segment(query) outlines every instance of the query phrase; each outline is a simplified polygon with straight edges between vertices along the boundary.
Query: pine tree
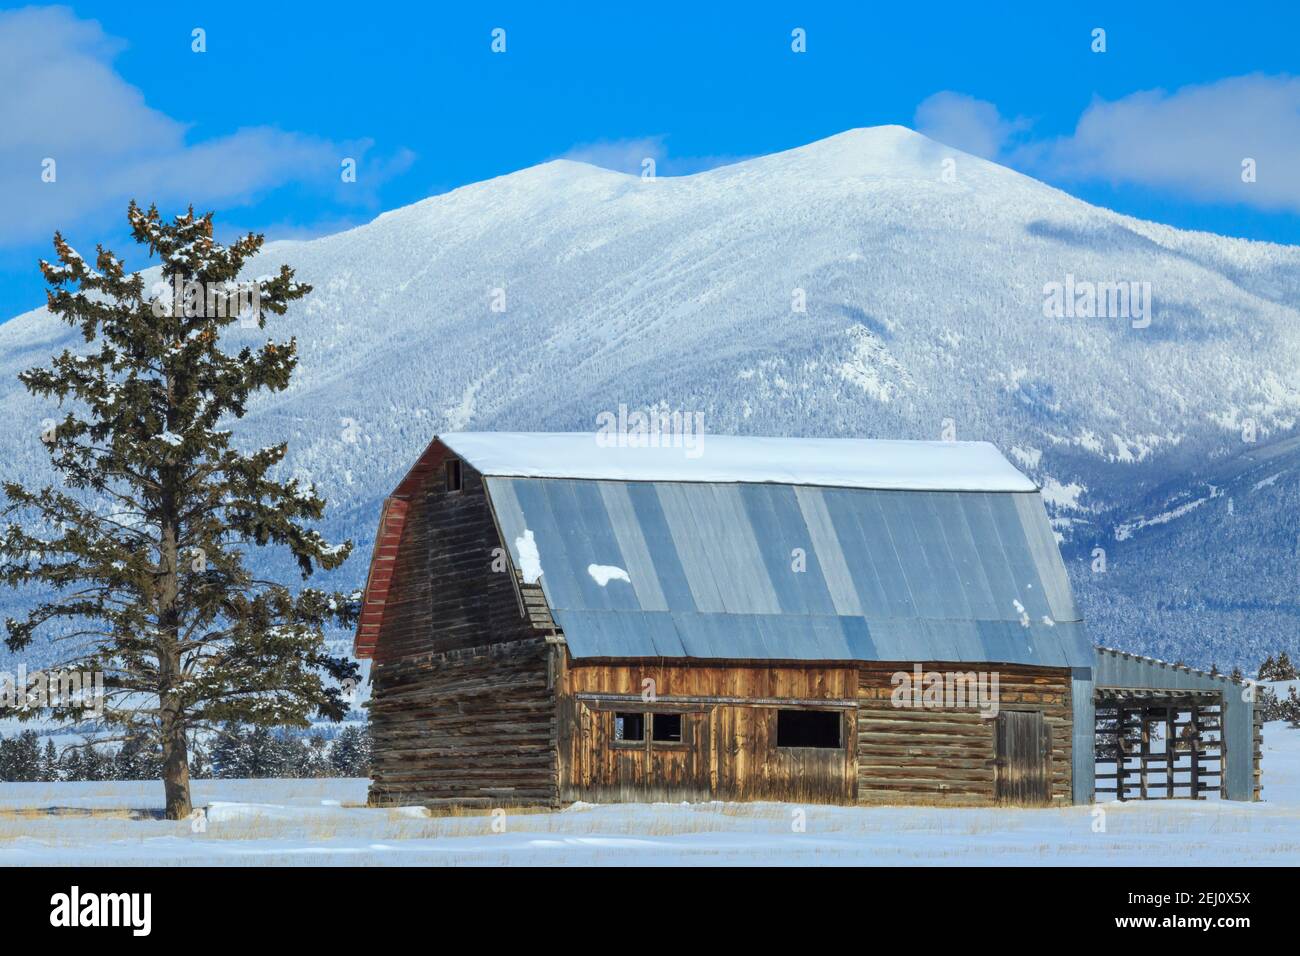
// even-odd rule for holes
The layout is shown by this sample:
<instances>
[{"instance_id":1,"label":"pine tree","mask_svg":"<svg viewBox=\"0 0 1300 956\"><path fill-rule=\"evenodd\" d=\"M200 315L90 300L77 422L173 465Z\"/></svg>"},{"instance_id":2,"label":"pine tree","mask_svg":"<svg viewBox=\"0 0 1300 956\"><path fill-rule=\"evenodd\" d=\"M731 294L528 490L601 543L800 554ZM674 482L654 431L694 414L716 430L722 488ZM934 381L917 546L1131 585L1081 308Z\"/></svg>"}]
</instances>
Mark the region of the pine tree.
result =
<instances>
[{"instance_id":1,"label":"pine tree","mask_svg":"<svg viewBox=\"0 0 1300 956\"><path fill-rule=\"evenodd\" d=\"M113 779L113 767L108 757L91 744L83 748L81 755L80 775L79 779L93 782Z\"/></svg>"},{"instance_id":2,"label":"pine tree","mask_svg":"<svg viewBox=\"0 0 1300 956\"><path fill-rule=\"evenodd\" d=\"M142 735L133 735L128 737L113 757L113 777L119 780L144 780L157 778L161 771L161 756L156 745L148 738Z\"/></svg>"},{"instance_id":3,"label":"pine tree","mask_svg":"<svg viewBox=\"0 0 1300 956\"><path fill-rule=\"evenodd\" d=\"M1257 679L1261 681L1269 681L1275 679L1274 675L1276 668L1276 663L1272 654L1269 654L1259 668L1257 674Z\"/></svg>"},{"instance_id":4,"label":"pine tree","mask_svg":"<svg viewBox=\"0 0 1300 956\"><path fill-rule=\"evenodd\" d=\"M260 580L245 567L246 548L273 545L288 548L305 579L317 569L332 570L346 559L352 544L331 547L305 523L321 519L325 503L311 484L272 477L288 450L284 443L247 454L235 448L226 425L243 416L251 395L287 389L297 361L295 341L270 341L230 354L222 350L223 332L233 324L264 329L267 314L279 315L311 290L287 268L249 284L237 281L242 267L262 246L263 237L251 234L224 247L213 239L212 215L182 214L167 224L153 207L146 212L132 203L127 214L133 237L161 260L163 282L146 291L143 277L101 246L92 268L58 233L53 240L59 264L42 262L50 313L80 330L88 347L79 355L66 351L19 378L33 396L60 404L62 419L42 435L62 485L30 490L13 481L4 485L9 514L20 515L0 536L0 582L14 588L31 584L55 593L19 620L8 619L8 647L21 651L44 624L70 631L82 645L61 667L105 674L104 721L127 737L145 735L160 747L167 817L175 819L191 813L187 745L191 733L231 720L260 725L306 726L312 713L339 720L348 708L338 684L356 679L356 663L330 654L323 639L326 625L351 623L354 599L305 587L295 593L279 582ZM83 712L62 706L55 717L79 717Z\"/></svg>"},{"instance_id":5,"label":"pine tree","mask_svg":"<svg viewBox=\"0 0 1300 956\"><path fill-rule=\"evenodd\" d=\"M245 747L240 728L236 725L227 723L217 733L211 752L213 777L228 779L246 776L247 760L245 754Z\"/></svg>"},{"instance_id":6,"label":"pine tree","mask_svg":"<svg viewBox=\"0 0 1300 956\"><path fill-rule=\"evenodd\" d=\"M0 775L6 782L39 782L43 776L42 758L38 735L32 730L24 730L15 737L0 741Z\"/></svg>"},{"instance_id":7,"label":"pine tree","mask_svg":"<svg viewBox=\"0 0 1300 956\"><path fill-rule=\"evenodd\" d=\"M246 732L244 740L247 768L245 776L256 779L273 778L284 776L283 770L285 757L285 750L279 739L265 726L251 726Z\"/></svg>"},{"instance_id":8,"label":"pine tree","mask_svg":"<svg viewBox=\"0 0 1300 956\"><path fill-rule=\"evenodd\" d=\"M1285 702L1281 705L1280 714L1281 718L1287 720L1291 727L1300 729L1300 699L1297 695L1296 687L1292 685L1288 690L1288 696Z\"/></svg>"},{"instance_id":9,"label":"pine tree","mask_svg":"<svg viewBox=\"0 0 1300 956\"><path fill-rule=\"evenodd\" d=\"M1299 676L1286 651L1282 651L1277 657L1274 669L1274 680L1295 680Z\"/></svg>"},{"instance_id":10,"label":"pine tree","mask_svg":"<svg viewBox=\"0 0 1300 956\"><path fill-rule=\"evenodd\" d=\"M331 768L336 777L365 777L369 775L370 750L368 733L353 724L342 730L335 740L330 753Z\"/></svg>"},{"instance_id":11,"label":"pine tree","mask_svg":"<svg viewBox=\"0 0 1300 956\"><path fill-rule=\"evenodd\" d=\"M41 779L46 782L58 782L61 778L59 755L52 739L47 739L42 759Z\"/></svg>"}]
</instances>

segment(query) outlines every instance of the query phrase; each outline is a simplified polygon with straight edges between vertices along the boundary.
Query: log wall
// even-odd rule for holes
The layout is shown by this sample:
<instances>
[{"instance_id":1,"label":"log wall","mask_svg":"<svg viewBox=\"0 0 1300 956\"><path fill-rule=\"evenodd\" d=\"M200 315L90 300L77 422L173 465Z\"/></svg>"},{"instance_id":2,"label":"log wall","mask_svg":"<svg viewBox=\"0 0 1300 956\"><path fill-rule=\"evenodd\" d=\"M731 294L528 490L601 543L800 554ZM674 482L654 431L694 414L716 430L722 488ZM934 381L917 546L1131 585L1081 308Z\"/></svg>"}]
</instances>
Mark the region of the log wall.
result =
<instances>
[{"instance_id":1,"label":"log wall","mask_svg":"<svg viewBox=\"0 0 1300 956\"><path fill-rule=\"evenodd\" d=\"M913 664L879 662L860 666L859 677L857 800L862 803L935 803L965 805L994 804L997 763L995 720L981 716L977 707L895 707L893 675L900 671L912 673ZM1071 802L1072 719L1069 671L1062 669L1038 668L1013 665L929 662L922 665L923 672L998 673L1000 710L1041 710L1052 737L1050 784L1052 803L1065 805Z\"/></svg>"},{"instance_id":2,"label":"log wall","mask_svg":"<svg viewBox=\"0 0 1300 956\"><path fill-rule=\"evenodd\" d=\"M554 695L548 676L549 645L540 639L441 653L389 663L374 670L370 714L373 746L371 804L495 806L557 803L557 787Z\"/></svg>"}]
</instances>

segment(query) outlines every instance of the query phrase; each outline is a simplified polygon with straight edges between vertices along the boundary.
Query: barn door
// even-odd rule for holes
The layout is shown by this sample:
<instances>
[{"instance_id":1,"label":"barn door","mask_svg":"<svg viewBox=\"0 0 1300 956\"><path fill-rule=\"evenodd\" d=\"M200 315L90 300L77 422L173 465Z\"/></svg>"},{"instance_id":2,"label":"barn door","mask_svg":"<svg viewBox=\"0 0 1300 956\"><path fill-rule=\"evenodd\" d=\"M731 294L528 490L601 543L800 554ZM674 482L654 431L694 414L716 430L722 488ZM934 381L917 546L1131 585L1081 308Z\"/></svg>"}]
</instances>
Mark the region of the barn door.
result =
<instances>
[{"instance_id":1,"label":"barn door","mask_svg":"<svg viewBox=\"0 0 1300 956\"><path fill-rule=\"evenodd\" d=\"M1051 749L1050 729L1045 723L1041 712L1000 711L997 718L996 737L997 758L996 763L995 796L998 803L1026 806L1041 806L1049 803L1049 766Z\"/></svg>"}]
</instances>

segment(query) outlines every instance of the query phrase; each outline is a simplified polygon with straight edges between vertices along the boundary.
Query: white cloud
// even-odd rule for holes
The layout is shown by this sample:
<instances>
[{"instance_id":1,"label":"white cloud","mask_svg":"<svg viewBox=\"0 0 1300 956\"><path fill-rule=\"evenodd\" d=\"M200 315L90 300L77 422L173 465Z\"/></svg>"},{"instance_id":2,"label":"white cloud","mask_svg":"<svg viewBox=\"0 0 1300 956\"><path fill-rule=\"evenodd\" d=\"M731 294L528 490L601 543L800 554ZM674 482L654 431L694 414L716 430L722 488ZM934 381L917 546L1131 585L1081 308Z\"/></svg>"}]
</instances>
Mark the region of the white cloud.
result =
<instances>
[{"instance_id":1,"label":"white cloud","mask_svg":"<svg viewBox=\"0 0 1300 956\"><path fill-rule=\"evenodd\" d=\"M603 168L639 175L643 172L645 159L654 160L656 175L683 176L742 161L748 157L727 155L684 157L670 156L664 134L645 137L605 140L576 145L557 158L587 163Z\"/></svg>"},{"instance_id":2,"label":"white cloud","mask_svg":"<svg viewBox=\"0 0 1300 956\"><path fill-rule=\"evenodd\" d=\"M1181 88L1171 93L1161 90L1142 91L1113 102L1096 101L1082 114L1073 135L1033 146L1017 158L1025 164L1066 179L1095 179L1174 190L1205 200L1238 202L1264 209L1300 211L1300 78L1255 74ZM1247 159L1255 160L1257 179L1252 184L1242 181L1242 162Z\"/></svg>"},{"instance_id":3,"label":"white cloud","mask_svg":"<svg viewBox=\"0 0 1300 956\"><path fill-rule=\"evenodd\" d=\"M930 96L917 107L914 118L915 129L938 141L971 154L990 159L997 158L1013 135L1029 126L1025 120L1006 120L993 103L952 91L942 91Z\"/></svg>"},{"instance_id":4,"label":"white cloud","mask_svg":"<svg viewBox=\"0 0 1300 956\"><path fill-rule=\"evenodd\" d=\"M1015 167L1042 178L1059 181L1100 181L1151 188L1194 201L1236 202L1266 210L1300 211L1300 78L1254 74L1176 89L1141 91L1111 102L1096 99L1082 114L1072 135L1019 143L1016 134L1028 127L1026 121L1003 118L994 104L950 91L939 92L922 102L916 112L917 130L947 144ZM1255 182L1242 181L1243 161L1254 160Z\"/></svg>"},{"instance_id":5,"label":"white cloud","mask_svg":"<svg viewBox=\"0 0 1300 956\"><path fill-rule=\"evenodd\" d=\"M665 136L659 136L611 140L576 145L564 153L560 158L586 163L615 171L640 174L646 159L653 159L657 167L666 157Z\"/></svg>"},{"instance_id":6,"label":"white cloud","mask_svg":"<svg viewBox=\"0 0 1300 956\"><path fill-rule=\"evenodd\" d=\"M113 70L112 59L124 44L104 33L98 22L78 19L68 8L28 8L0 14L0 173L0 197L6 212L0 219L0 246L47 237L54 229L121 213L129 197L145 202L240 205L277 186L297 182L335 191L342 202L371 202L378 181L409 166L414 156L405 151L383 160L365 159L373 144L368 141L336 143L323 138L266 127L254 127L195 142L188 126L148 106L142 93ZM356 158L363 174L345 191L338 173L343 157ZM41 181L44 160L55 160L55 182Z\"/></svg>"}]
</instances>

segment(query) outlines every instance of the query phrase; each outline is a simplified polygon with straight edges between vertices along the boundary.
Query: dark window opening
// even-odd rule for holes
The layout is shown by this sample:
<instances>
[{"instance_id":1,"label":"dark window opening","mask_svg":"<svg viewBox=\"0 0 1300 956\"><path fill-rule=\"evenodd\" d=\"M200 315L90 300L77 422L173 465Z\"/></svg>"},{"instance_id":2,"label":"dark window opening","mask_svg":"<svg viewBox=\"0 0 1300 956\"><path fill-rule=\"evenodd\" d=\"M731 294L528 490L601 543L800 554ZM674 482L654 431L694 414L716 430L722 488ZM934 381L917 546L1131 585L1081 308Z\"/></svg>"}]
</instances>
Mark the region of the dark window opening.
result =
<instances>
[{"instance_id":1,"label":"dark window opening","mask_svg":"<svg viewBox=\"0 0 1300 956\"><path fill-rule=\"evenodd\" d=\"M451 459L446 461L445 466L445 490L450 492L455 491L460 491L462 487L461 461L458 459Z\"/></svg>"},{"instance_id":2,"label":"dark window opening","mask_svg":"<svg viewBox=\"0 0 1300 956\"><path fill-rule=\"evenodd\" d=\"M652 720L652 740L662 742L682 742L682 714L655 713Z\"/></svg>"},{"instance_id":3,"label":"dark window opening","mask_svg":"<svg viewBox=\"0 0 1300 956\"><path fill-rule=\"evenodd\" d=\"M800 747L834 749L841 747L841 713L837 711L779 710L777 717L777 747Z\"/></svg>"},{"instance_id":4,"label":"dark window opening","mask_svg":"<svg viewBox=\"0 0 1300 956\"><path fill-rule=\"evenodd\" d=\"M643 741L645 736L645 713L615 713L614 718L614 741Z\"/></svg>"}]
</instances>

